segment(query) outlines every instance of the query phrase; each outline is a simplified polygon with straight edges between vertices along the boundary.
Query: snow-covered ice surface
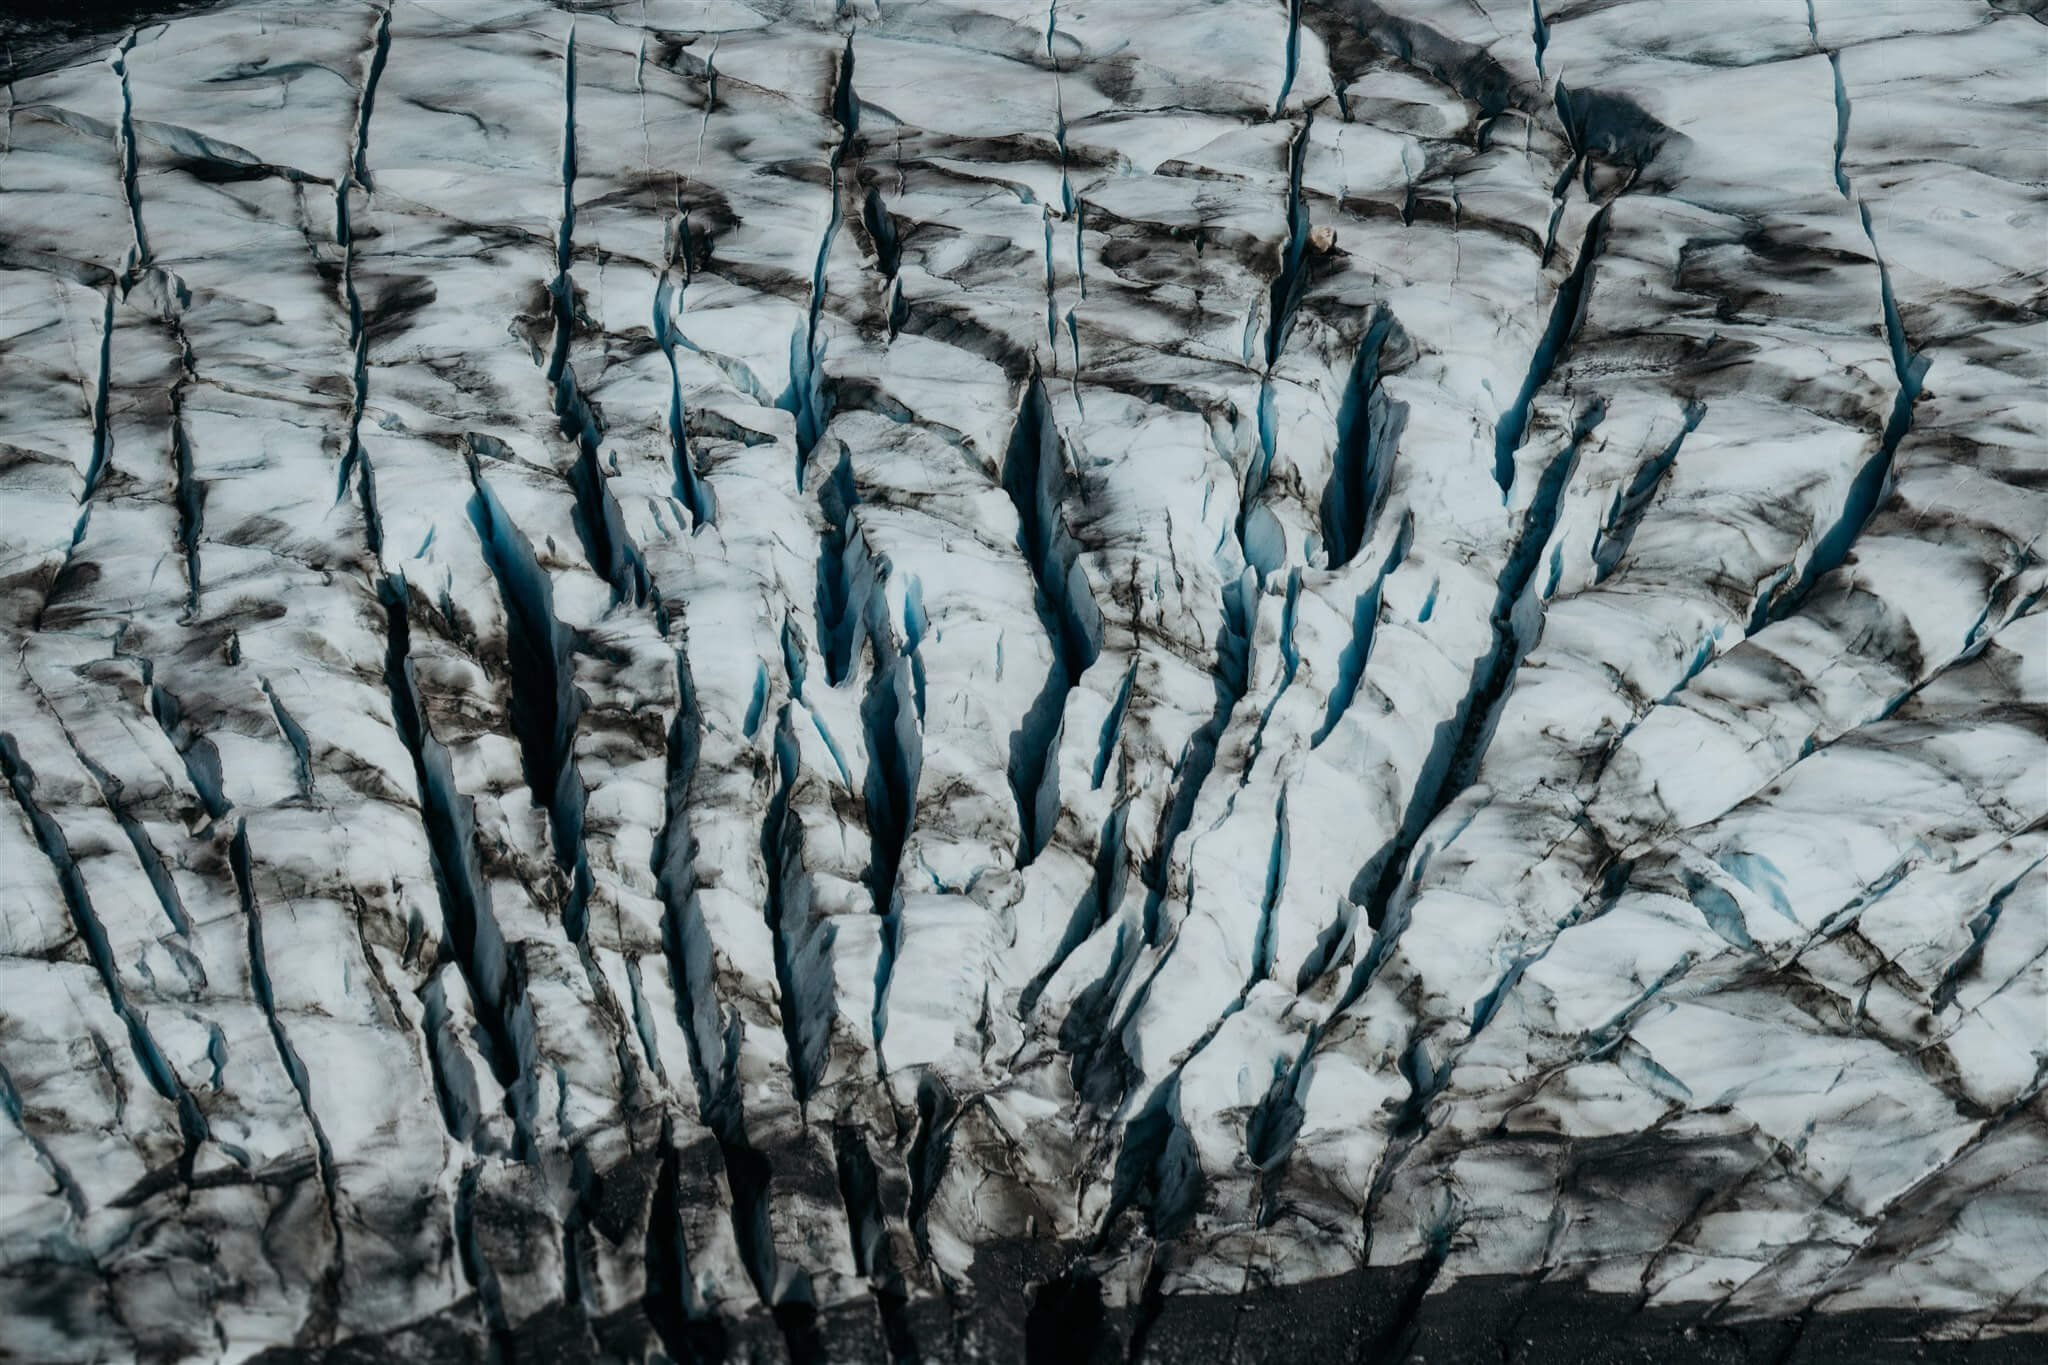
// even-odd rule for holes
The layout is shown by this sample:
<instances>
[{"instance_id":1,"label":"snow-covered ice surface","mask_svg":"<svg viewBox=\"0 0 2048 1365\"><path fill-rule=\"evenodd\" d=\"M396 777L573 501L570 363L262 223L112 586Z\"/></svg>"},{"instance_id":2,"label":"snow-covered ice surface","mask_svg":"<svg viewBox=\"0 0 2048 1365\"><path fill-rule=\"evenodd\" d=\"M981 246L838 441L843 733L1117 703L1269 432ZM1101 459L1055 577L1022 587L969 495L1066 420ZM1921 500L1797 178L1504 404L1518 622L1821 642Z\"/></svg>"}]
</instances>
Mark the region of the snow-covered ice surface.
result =
<instances>
[{"instance_id":1,"label":"snow-covered ice surface","mask_svg":"<svg viewBox=\"0 0 2048 1365\"><path fill-rule=\"evenodd\" d=\"M2048 1311L2048 451L2043 18L2022 0L616 0L229 0L85 38L13 21L0 174L0 584L7 658L0 686L0 1354L16 1360L2036 1360Z\"/></svg>"}]
</instances>

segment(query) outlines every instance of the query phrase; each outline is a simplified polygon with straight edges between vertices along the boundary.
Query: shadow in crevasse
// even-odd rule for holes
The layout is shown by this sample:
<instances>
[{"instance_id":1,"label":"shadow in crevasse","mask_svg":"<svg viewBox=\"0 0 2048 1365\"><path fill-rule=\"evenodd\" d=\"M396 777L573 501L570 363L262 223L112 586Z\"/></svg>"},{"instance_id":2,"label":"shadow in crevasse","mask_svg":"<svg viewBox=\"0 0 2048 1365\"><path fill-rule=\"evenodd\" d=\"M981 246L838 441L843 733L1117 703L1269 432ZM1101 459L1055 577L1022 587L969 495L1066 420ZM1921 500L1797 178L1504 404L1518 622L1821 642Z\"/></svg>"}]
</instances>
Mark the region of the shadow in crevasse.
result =
<instances>
[{"instance_id":1,"label":"shadow in crevasse","mask_svg":"<svg viewBox=\"0 0 2048 1365\"><path fill-rule=\"evenodd\" d=\"M110 47L132 28L219 6L222 0L8 0L0 9L0 78L9 82L93 58L101 47Z\"/></svg>"}]
</instances>

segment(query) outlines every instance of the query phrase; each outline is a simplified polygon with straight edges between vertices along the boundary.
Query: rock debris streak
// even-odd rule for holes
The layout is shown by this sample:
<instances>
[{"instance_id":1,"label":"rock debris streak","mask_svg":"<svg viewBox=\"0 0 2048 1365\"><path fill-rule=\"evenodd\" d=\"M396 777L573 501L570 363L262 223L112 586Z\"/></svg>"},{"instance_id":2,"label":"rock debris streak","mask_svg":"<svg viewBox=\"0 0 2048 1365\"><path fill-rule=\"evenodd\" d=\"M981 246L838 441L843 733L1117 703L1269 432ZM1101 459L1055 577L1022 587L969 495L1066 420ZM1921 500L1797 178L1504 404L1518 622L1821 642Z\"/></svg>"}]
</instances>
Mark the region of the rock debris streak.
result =
<instances>
[{"instance_id":1,"label":"rock debris streak","mask_svg":"<svg viewBox=\"0 0 2048 1365\"><path fill-rule=\"evenodd\" d=\"M168 0L7 17L0 172L0 768L0 1357L20 1361L909 1362L2035 1359L2048 1326L2048 594L2042 14L2023 0L816 0Z\"/></svg>"}]
</instances>

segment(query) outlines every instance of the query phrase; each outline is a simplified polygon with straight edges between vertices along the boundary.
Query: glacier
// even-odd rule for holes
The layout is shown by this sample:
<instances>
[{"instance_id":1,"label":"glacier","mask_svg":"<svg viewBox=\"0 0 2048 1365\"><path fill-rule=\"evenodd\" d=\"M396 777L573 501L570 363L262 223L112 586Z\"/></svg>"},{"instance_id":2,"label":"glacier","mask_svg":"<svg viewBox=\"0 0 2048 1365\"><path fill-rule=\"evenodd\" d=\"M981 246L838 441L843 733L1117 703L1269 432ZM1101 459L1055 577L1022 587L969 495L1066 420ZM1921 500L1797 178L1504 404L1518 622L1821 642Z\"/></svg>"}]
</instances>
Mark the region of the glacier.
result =
<instances>
[{"instance_id":1,"label":"glacier","mask_svg":"<svg viewBox=\"0 0 2048 1365\"><path fill-rule=\"evenodd\" d=\"M24 1361L2021 1361L2048 1340L2048 264L2047 17L2025 0L231 0L26 11L0 25L9 76L0 172L0 770L0 1354Z\"/></svg>"}]
</instances>

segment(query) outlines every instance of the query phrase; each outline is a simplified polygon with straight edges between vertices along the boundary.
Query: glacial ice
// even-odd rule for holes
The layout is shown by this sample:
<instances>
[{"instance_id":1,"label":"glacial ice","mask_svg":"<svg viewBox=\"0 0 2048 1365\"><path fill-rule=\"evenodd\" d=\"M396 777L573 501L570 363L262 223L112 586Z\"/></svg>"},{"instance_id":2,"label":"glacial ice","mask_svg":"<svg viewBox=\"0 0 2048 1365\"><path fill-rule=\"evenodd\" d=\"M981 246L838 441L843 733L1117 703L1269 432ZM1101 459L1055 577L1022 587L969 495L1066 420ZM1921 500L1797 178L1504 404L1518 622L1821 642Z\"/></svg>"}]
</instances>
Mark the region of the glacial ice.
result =
<instances>
[{"instance_id":1,"label":"glacial ice","mask_svg":"<svg viewBox=\"0 0 2048 1365\"><path fill-rule=\"evenodd\" d=\"M2024 0L925 0L228 0L128 9L95 33L8 20L7 140L0 148L0 586L10 663L0 698L0 1352L25 1360L2023 1360L2048 1328L2048 586L2041 81L2048 23Z\"/></svg>"}]
</instances>

